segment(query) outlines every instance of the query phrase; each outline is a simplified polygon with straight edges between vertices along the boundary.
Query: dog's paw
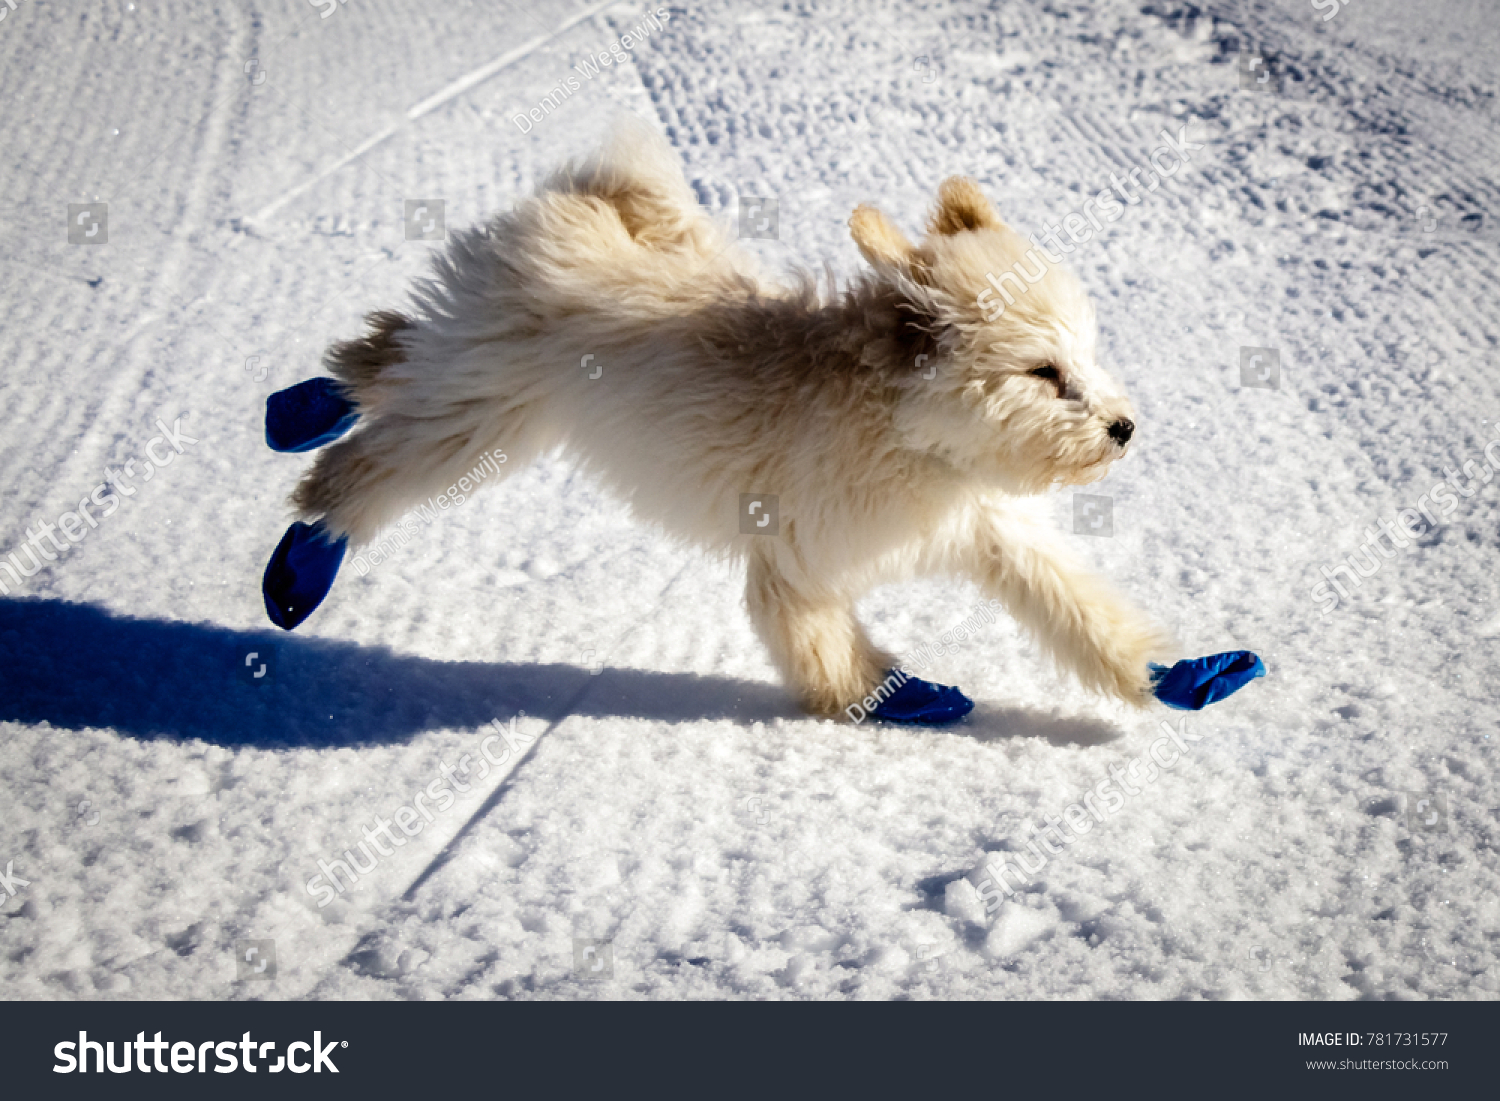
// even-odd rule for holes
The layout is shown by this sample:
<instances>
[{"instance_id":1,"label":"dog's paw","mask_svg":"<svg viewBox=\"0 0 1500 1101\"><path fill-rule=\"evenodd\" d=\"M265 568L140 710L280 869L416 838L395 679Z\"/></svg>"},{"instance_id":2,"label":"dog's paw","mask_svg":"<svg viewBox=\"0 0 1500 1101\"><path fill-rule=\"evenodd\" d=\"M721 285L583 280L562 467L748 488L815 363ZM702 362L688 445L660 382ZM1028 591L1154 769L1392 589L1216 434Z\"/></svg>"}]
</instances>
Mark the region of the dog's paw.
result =
<instances>
[{"instance_id":1,"label":"dog's paw","mask_svg":"<svg viewBox=\"0 0 1500 1101\"><path fill-rule=\"evenodd\" d=\"M1107 693L1133 706L1144 709L1156 702L1155 683L1150 666L1171 654L1174 648L1171 638L1153 624L1142 622L1119 631L1101 656L1103 661L1097 686Z\"/></svg>"},{"instance_id":2,"label":"dog's paw","mask_svg":"<svg viewBox=\"0 0 1500 1101\"><path fill-rule=\"evenodd\" d=\"M898 688L888 695L870 712L870 716L890 723L927 725L946 725L957 722L973 710L974 703L957 688L935 684L893 668L890 677L904 677Z\"/></svg>"}]
</instances>

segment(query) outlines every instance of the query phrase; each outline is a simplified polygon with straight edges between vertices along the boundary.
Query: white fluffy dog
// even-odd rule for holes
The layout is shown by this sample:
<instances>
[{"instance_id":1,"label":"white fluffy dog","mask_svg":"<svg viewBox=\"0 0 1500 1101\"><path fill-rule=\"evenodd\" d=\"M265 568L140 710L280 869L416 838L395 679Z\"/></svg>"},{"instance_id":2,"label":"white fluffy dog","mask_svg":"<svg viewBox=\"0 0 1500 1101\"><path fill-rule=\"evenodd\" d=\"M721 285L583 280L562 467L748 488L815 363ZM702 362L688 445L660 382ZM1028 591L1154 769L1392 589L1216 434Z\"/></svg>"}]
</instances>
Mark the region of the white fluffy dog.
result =
<instances>
[{"instance_id":1,"label":"white fluffy dog","mask_svg":"<svg viewBox=\"0 0 1500 1101\"><path fill-rule=\"evenodd\" d=\"M875 584L938 572L970 576L1087 687L1141 706L1153 698L1147 664L1169 648L1156 626L1074 558L1037 497L1053 485L1095 482L1127 450L1134 418L1123 389L1096 364L1094 310L1077 281L1061 267L1044 263L967 178L942 183L926 238L916 247L879 211L862 205L849 220L854 240L871 269L840 295L824 300L806 275L790 287L764 281L730 235L700 209L666 141L641 125L625 125L605 152L561 169L533 196L485 226L453 235L431 278L417 286L413 314L376 313L368 336L331 347L326 360L363 416L355 433L323 451L292 496L299 515L358 545L500 447L509 458L505 472L562 445L645 518L689 542L746 559L748 613L777 666L808 711L833 717L870 696L897 662L871 642L854 615L855 600ZM993 274L1016 269L1027 281L1010 276L1002 309ZM748 526L741 517L746 494L762 509ZM767 524L771 497L779 508L775 530Z\"/></svg>"}]
</instances>

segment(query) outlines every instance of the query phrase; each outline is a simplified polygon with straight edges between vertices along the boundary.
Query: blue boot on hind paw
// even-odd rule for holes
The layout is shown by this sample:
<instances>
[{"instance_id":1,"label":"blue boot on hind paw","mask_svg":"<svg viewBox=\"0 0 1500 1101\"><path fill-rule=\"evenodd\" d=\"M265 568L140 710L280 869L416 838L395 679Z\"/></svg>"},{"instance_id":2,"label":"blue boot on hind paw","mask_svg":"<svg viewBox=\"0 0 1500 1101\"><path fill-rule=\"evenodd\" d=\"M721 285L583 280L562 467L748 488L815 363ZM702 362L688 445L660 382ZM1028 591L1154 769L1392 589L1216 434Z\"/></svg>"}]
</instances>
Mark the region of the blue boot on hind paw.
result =
<instances>
[{"instance_id":1,"label":"blue boot on hind paw","mask_svg":"<svg viewBox=\"0 0 1500 1101\"><path fill-rule=\"evenodd\" d=\"M266 442L273 450L285 453L299 453L309 451L334 441L349 431L359 417L339 381L326 377L317 377L272 394L267 398L265 424Z\"/></svg>"},{"instance_id":2,"label":"blue boot on hind paw","mask_svg":"<svg viewBox=\"0 0 1500 1101\"><path fill-rule=\"evenodd\" d=\"M289 631L301 624L321 603L331 588L342 562L347 544L346 538L330 540L326 531L320 526L295 521L287 530L270 559L263 578L263 593L268 617L278 626Z\"/></svg>"},{"instance_id":3,"label":"blue boot on hind paw","mask_svg":"<svg viewBox=\"0 0 1500 1101\"><path fill-rule=\"evenodd\" d=\"M909 724L942 725L959 721L973 709L974 703L955 687L937 685L897 670L891 670L890 675L907 677L880 705L870 712L871 716L888 722Z\"/></svg>"}]
</instances>

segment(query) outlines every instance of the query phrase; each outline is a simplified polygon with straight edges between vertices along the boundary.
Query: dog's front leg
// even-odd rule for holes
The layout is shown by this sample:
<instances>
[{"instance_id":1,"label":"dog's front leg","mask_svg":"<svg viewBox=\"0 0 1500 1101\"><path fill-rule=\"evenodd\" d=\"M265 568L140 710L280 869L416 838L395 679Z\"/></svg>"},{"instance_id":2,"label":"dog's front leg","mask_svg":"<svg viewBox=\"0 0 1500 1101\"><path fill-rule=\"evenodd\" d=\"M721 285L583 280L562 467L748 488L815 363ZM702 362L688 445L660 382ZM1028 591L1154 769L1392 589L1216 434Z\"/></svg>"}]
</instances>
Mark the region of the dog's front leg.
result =
<instances>
[{"instance_id":1,"label":"dog's front leg","mask_svg":"<svg viewBox=\"0 0 1500 1101\"><path fill-rule=\"evenodd\" d=\"M1012 614L1062 666L1073 672L1086 687L1109 694L1140 707L1153 701L1149 664L1170 654L1172 641L1151 619L1120 596L1110 584L1087 569L1067 547L1057 530L1027 509L1018 508L983 512L976 521L969 568L988 595L1000 599Z\"/></svg>"}]
</instances>

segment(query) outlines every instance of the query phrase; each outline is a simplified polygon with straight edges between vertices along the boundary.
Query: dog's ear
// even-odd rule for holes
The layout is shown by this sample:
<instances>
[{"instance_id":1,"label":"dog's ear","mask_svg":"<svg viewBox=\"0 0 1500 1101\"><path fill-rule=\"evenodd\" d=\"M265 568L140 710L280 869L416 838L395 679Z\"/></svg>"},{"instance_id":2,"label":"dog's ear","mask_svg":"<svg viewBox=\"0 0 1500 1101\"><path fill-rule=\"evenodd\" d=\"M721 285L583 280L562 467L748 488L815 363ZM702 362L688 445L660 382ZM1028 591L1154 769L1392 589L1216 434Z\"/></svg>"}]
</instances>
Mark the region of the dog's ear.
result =
<instances>
[{"instance_id":1,"label":"dog's ear","mask_svg":"<svg viewBox=\"0 0 1500 1101\"><path fill-rule=\"evenodd\" d=\"M888 277L903 277L917 285L904 288L890 288L887 302L893 309L894 324L884 340L867 347L867 354L883 355L902 370L915 371L937 353L936 322L931 300L932 256L927 250L914 246L888 218L872 206L860 205L850 218L851 233L862 254L877 272Z\"/></svg>"},{"instance_id":2,"label":"dog's ear","mask_svg":"<svg viewBox=\"0 0 1500 1101\"><path fill-rule=\"evenodd\" d=\"M937 203L929 222L928 232L935 235L951 235L967 230L1001 228L1004 224L997 211L980 189L975 181L967 177L955 176L945 180L939 187Z\"/></svg>"},{"instance_id":3,"label":"dog's ear","mask_svg":"<svg viewBox=\"0 0 1500 1101\"><path fill-rule=\"evenodd\" d=\"M853 213L849 222L852 236L862 255L879 273L900 275L923 283L929 266L926 254L912 244L894 223L874 207L861 204Z\"/></svg>"}]
</instances>

